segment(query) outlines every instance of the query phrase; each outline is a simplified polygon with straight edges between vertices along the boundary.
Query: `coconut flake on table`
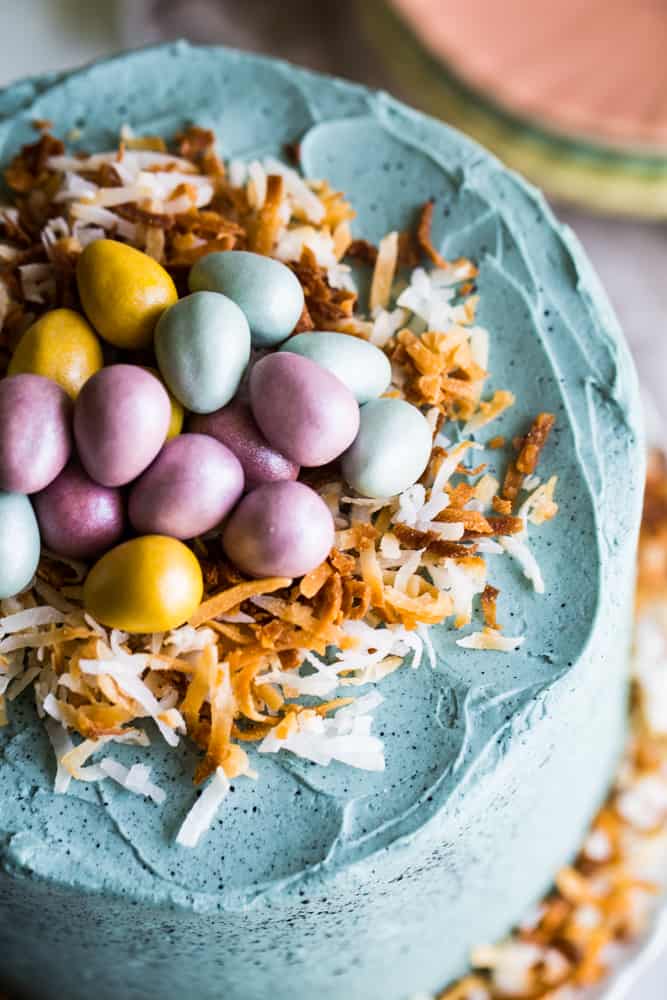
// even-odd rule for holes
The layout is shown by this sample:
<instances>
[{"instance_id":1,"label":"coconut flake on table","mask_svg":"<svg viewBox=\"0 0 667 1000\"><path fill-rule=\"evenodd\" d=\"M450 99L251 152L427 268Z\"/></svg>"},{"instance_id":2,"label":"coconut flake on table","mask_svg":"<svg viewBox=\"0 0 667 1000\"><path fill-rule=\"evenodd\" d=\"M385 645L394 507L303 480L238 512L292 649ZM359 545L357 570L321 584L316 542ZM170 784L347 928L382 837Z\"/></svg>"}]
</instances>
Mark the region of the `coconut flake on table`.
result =
<instances>
[{"instance_id":1,"label":"coconut flake on table","mask_svg":"<svg viewBox=\"0 0 667 1000\"><path fill-rule=\"evenodd\" d=\"M372 712L384 700L378 692L372 692L346 707L338 710L333 716L324 718L306 710L297 716L297 729L283 738L278 737L271 731L257 748L260 753L275 753L282 749L322 766L327 766L334 760L359 769L374 771L383 771L385 767L383 742L371 734L373 719Z\"/></svg>"},{"instance_id":2,"label":"coconut flake on table","mask_svg":"<svg viewBox=\"0 0 667 1000\"><path fill-rule=\"evenodd\" d=\"M222 803L230 790L230 783L223 769L219 766L188 813L177 834L176 841L180 846L191 848L196 847L203 834L208 831Z\"/></svg>"}]
</instances>

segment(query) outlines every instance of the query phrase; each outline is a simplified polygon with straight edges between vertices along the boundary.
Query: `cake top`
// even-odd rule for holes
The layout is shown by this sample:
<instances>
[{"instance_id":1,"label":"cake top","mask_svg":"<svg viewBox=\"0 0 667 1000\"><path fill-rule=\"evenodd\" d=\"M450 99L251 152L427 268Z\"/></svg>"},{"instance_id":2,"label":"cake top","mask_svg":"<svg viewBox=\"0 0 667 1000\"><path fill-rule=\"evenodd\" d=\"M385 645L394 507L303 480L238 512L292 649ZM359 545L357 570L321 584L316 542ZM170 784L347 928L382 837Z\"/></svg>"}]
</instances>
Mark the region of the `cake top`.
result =
<instances>
[{"instance_id":1,"label":"cake top","mask_svg":"<svg viewBox=\"0 0 667 1000\"><path fill-rule=\"evenodd\" d=\"M126 132L125 152L119 160L113 132L140 107L141 135L182 136L180 154L198 164L196 191L170 189L167 198L201 199L200 220L208 208L200 189L215 177L230 199L245 199L231 219L240 228L213 236L247 247L249 219L257 251L273 219L269 250L289 261L303 288L311 323L383 349L394 363L394 395L407 395L448 438L437 445L424 481L390 500L343 492L341 475L310 482L328 499L338 529L336 555L294 585L275 579L263 587L230 573L209 582L210 603L191 613L189 626L143 645L86 622L85 634L67 641L105 644L116 663L110 676L162 729L198 728L208 753L199 775L217 771L192 822L234 781L235 805L209 835L220 845L249 835L247 865L207 855L201 864L169 859L170 840L191 794L179 779L192 761L152 740L149 783L127 769L137 751L113 746L113 760L83 777L108 775L158 798L169 789L159 822L152 823L151 805L105 785L94 823L120 828L158 876L161 888L142 883L136 891L208 893L216 874L225 898L279 882L329 856L334 867L419 829L467 776L485 747L577 661L594 619L606 548L637 504L607 487L619 469L632 466L636 415L635 386L612 317L579 253L533 194L463 138L381 96L273 63L231 53L176 46L120 58L58 81L23 85L4 96L16 113L2 125L5 159L30 140L31 119L50 119L56 132L85 150L113 150L106 163L147 166L164 152ZM54 243L113 225L113 235L139 242L173 270L194 263L202 239L168 231L136 197L116 208L108 193L137 179L99 183L104 162L67 161L43 139L34 156L69 202L68 233L53 231ZM129 691L121 662L130 654L141 678L160 656L186 679L194 672L225 695L225 664L248 669L246 709L235 731L237 749L219 758L211 750L214 707L225 727L231 722L228 701L200 712L205 696L190 679L190 701L156 711L142 687ZM547 467L559 476L560 518L525 543L524 524L553 514L553 483L528 482L553 420L542 413L556 415ZM355 687L384 677L379 700L374 688L351 706L327 705L325 711L287 709L309 695L330 699L343 672ZM39 598L66 616L79 598L77 576L48 583L57 561L47 559L38 579ZM306 655L315 672L295 672L294 656L276 660L276 621L289 632L321 631ZM341 261L348 250L372 260L358 265L360 282L370 279L373 315L362 316ZM62 809L57 836L77 840L76 817L90 796L85 788ZM41 707L63 713L82 704L65 685L45 692ZM493 582L501 592L501 619L513 623L502 634L494 628L494 591L486 587L483 548L493 562ZM458 627L471 623L474 595L483 593L482 613L463 638L449 625L426 632L417 626L456 617ZM12 730L22 720L21 740L44 742L27 707L12 704ZM438 669L398 670L397 658L417 649L428 660L431 647ZM198 121L217 128L225 172L205 130L182 131L196 105ZM405 276L398 275L399 233L417 234ZM269 653L244 661L242 647L263 631ZM238 742L247 735L262 739L265 756L248 758ZM299 138L298 174L275 159ZM363 625L342 606L358 593L365 613ZM83 745L66 762L76 771L97 746ZM50 775L36 756L31 779L48 788ZM16 651L16 628L6 622L3 655ZM199 561L221 572L214 542ZM48 861L49 870L71 878L63 858ZM14 862L40 868L40 849ZM340 761L357 767L323 766L342 743ZM327 645L341 649L332 665L321 662ZM256 763L261 780L235 782ZM2 776L8 790L21 776L13 767ZM62 616L39 625L46 632L63 628ZM120 83L121 100L107 102L107 88ZM97 658L77 650L79 668ZM83 881L100 877L83 864ZM104 128L94 109L108 107ZM21 281L51 275L27 271ZM303 636L284 653L305 648ZM347 650L341 629L356 641ZM490 467L470 472L483 458ZM271 676L257 686L258 670ZM378 772L365 774L362 759Z\"/></svg>"}]
</instances>

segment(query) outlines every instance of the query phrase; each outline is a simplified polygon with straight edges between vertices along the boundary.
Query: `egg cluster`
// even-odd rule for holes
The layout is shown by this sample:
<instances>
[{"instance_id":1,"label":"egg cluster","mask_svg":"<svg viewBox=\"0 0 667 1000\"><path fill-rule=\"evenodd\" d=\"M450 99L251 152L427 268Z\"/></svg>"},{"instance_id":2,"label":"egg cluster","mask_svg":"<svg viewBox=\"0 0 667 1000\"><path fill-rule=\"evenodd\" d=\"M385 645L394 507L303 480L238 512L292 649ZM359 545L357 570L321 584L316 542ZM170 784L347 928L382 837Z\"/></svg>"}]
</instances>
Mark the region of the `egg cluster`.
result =
<instances>
[{"instance_id":1,"label":"egg cluster","mask_svg":"<svg viewBox=\"0 0 667 1000\"><path fill-rule=\"evenodd\" d=\"M323 562L334 543L334 523L328 507L316 492L298 479L301 468L316 468L340 459L343 477L351 488L368 497L392 496L416 482L428 462L432 443L430 427L419 410L402 400L382 396L391 382L391 369L386 354L368 342L346 334L325 332L292 335L304 307L303 289L292 271L278 260L242 251L213 252L196 263L189 274L190 294L180 299L169 273L147 255L125 244L103 238L86 246L77 265L77 283L84 315L66 308L47 313L23 334L0 388L0 597L13 596L28 585L36 570L42 544L59 556L96 561L84 584L84 606L103 624L130 632L161 632L186 621L203 598L201 565L185 542L221 526L223 547L229 559L251 577L299 577ZM251 346L259 353L251 365Z\"/></svg>"}]
</instances>

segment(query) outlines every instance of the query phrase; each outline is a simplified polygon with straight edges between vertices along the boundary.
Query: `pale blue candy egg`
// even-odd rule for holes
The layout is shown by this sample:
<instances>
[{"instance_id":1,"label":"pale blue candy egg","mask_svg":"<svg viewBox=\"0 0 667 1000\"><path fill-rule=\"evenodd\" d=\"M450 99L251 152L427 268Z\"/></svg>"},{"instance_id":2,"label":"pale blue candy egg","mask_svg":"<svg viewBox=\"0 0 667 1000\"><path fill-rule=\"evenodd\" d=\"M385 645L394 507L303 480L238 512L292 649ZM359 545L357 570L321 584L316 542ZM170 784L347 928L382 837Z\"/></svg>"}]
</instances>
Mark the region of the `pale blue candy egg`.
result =
<instances>
[{"instance_id":1,"label":"pale blue candy egg","mask_svg":"<svg viewBox=\"0 0 667 1000\"><path fill-rule=\"evenodd\" d=\"M40 538L37 520L29 499L22 494L0 491L0 599L12 597L19 593L27 587L36 572L40 555Z\"/></svg>"},{"instance_id":2,"label":"pale blue candy egg","mask_svg":"<svg viewBox=\"0 0 667 1000\"><path fill-rule=\"evenodd\" d=\"M190 411L200 414L211 413L228 403L236 393L250 356L250 332L246 318L238 305L229 298L216 292L202 291L183 298L163 313L155 329L155 353L162 377L174 396Z\"/></svg>"},{"instance_id":3,"label":"pale blue candy egg","mask_svg":"<svg viewBox=\"0 0 667 1000\"><path fill-rule=\"evenodd\" d=\"M314 332L299 334L289 339L280 349L307 357L336 375L351 391L358 403L363 404L382 395L389 386L391 379L391 366L388 358L379 348L365 340L347 334L335 332Z\"/></svg>"},{"instance_id":4,"label":"pale blue candy egg","mask_svg":"<svg viewBox=\"0 0 667 1000\"><path fill-rule=\"evenodd\" d=\"M244 251L226 251L208 254L195 263L189 274L189 286L192 292L206 290L221 293L235 302L245 314L251 330L253 345L260 347L268 347L279 343L292 333L301 315L304 305L304 294L300 283L292 271L284 264L272 258Z\"/></svg>"},{"instance_id":5,"label":"pale blue candy egg","mask_svg":"<svg viewBox=\"0 0 667 1000\"><path fill-rule=\"evenodd\" d=\"M415 483L425 470L432 450L432 432L427 420L416 407L400 399L384 398L370 401L361 407L359 433L342 458L342 472L347 483L363 496L378 498L394 496Z\"/></svg>"}]
</instances>

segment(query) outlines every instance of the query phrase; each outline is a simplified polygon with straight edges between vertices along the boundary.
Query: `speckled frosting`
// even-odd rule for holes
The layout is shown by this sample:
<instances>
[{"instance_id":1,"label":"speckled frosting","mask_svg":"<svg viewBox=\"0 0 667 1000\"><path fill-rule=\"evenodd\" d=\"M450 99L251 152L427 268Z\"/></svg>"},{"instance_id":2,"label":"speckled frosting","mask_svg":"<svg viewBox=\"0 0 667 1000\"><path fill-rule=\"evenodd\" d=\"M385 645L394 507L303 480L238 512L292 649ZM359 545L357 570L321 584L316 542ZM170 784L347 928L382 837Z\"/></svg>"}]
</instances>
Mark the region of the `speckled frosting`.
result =
<instances>
[{"instance_id":1,"label":"speckled frosting","mask_svg":"<svg viewBox=\"0 0 667 1000\"><path fill-rule=\"evenodd\" d=\"M274 152L301 135L303 170L345 191L357 210L356 234L372 240L411 223L416 207L432 196L438 201L433 233L445 254L473 256L480 263L481 323L492 331L492 381L517 393L517 404L497 426L509 439L545 408L557 415L557 427L549 446L549 471L558 473L560 514L533 542L548 588L540 598L508 560L490 558L490 576L503 593L503 621L511 634L527 633L523 649L511 654L463 650L445 627L432 630L439 666L398 671L384 681L376 728L386 741L387 769L383 774L315 766L284 754L258 760L259 782L238 780L211 832L194 852L174 845L174 835L193 798L194 751L153 743L150 762L169 797L162 808L109 786L77 784L66 796L54 796L51 752L28 693L10 707L10 725L0 733L0 981L22 996L42 1000L175 1000L184 996L233 1000L406 1000L414 992L434 990L464 970L470 946L502 935L547 886L555 870L573 854L610 781L624 738L633 565L643 475L636 376L614 317L575 239L555 221L538 195L461 135L381 94L274 62L216 48L193 48L181 43L119 57L67 75L21 82L0 95L0 159L4 162L33 137L31 119L50 119L58 135L79 128L81 149L109 148L123 123L167 135L189 119L217 130L224 156L250 157ZM119 758L134 761L132 747L118 747Z\"/></svg>"}]
</instances>

